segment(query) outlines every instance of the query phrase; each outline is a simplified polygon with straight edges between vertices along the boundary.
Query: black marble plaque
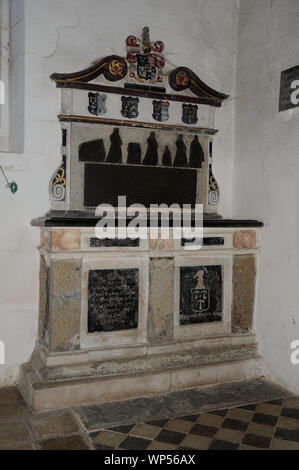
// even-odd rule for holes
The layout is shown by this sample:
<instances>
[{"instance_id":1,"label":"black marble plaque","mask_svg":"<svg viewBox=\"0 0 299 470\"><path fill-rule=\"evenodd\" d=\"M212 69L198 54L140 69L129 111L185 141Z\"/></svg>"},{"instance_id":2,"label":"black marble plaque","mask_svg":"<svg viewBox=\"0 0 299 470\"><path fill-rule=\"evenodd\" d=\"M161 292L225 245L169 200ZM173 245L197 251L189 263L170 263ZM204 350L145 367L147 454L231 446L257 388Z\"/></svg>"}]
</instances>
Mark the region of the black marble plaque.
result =
<instances>
[{"instance_id":1,"label":"black marble plaque","mask_svg":"<svg viewBox=\"0 0 299 470\"><path fill-rule=\"evenodd\" d=\"M211 265L213 266L180 267L180 325L220 321L222 320L222 265Z\"/></svg>"},{"instance_id":2,"label":"black marble plaque","mask_svg":"<svg viewBox=\"0 0 299 470\"><path fill-rule=\"evenodd\" d=\"M222 237L203 237L202 240L202 246L219 246L224 245L224 238ZM195 238L190 239L182 238L181 241L181 246L184 246L189 243L194 243L195 239Z\"/></svg>"},{"instance_id":3,"label":"black marble plaque","mask_svg":"<svg viewBox=\"0 0 299 470\"><path fill-rule=\"evenodd\" d=\"M204 237L203 240L203 246L219 246L224 245L224 238L222 237Z\"/></svg>"},{"instance_id":4,"label":"black marble plaque","mask_svg":"<svg viewBox=\"0 0 299 470\"><path fill-rule=\"evenodd\" d=\"M138 269L105 269L101 270L90 270L88 274L88 333L98 332L114 331L137 328L138 324L138 294L139 274Z\"/></svg>"},{"instance_id":5,"label":"black marble plaque","mask_svg":"<svg viewBox=\"0 0 299 470\"><path fill-rule=\"evenodd\" d=\"M128 238L122 239L110 239L106 238L102 239L95 237L91 237L90 240L90 247L96 248L99 247L139 247L140 242L140 238L132 239Z\"/></svg>"},{"instance_id":6,"label":"black marble plaque","mask_svg":"<svg viewBox=\"0 0 299 470\"><path fill-rule=\"evenodd\" d=\"M279 111L283 111L289 109L299 106L299 66L296 66L281 72L280 91L279 107Z\"/></svg>"},{"instance_id":7,"label":"black marble plaque","mask_svg":"<svg viewBox=\"0 0 299 470\"><path fill-rule=\"evenodd\" d=\"M84 207L94 207L101 203L111 204L114 206L118 206L118 195L126 195L127 206L135 203L139 203L149 207L150 204L159 204L163 202L168 205L173 203L194 205L196 201L197 170L188 169L170 168L152 167L144 165L140 166L105 164L100 164L85 163L84 192Z\"/></svg>"}]
</instances>

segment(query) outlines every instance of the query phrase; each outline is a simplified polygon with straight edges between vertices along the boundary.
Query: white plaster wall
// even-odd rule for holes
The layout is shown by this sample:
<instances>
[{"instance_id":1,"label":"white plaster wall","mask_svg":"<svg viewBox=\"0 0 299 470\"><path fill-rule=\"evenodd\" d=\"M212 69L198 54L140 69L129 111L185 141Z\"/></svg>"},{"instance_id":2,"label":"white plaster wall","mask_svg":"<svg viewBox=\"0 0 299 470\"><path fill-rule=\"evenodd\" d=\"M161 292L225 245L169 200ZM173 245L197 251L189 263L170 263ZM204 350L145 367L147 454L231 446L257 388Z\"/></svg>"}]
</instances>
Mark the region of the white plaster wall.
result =
<instances>
[{"instance_id":1,"label":"white plaster wall","mask_svg":"<svg viewBox=\"0 0 299 470\"><path fill-rule=\"evenodd\" d=\"M299 164L299 108L278 113L280 75L281 71L299 64L298 45L299 0L240 0L240 23L237 74L234 181L234 216L262 219L265 223L262 240L257 308L257 329L261 351L271 374L295 392L299 393L299 365L295 366L290 363L290 342L299 338L299 291L298 287L299 271L299 199L298 186Z\"/></svg>"},{"instance_id":2,"label":"white plaster wall","mask_svg":"<svg viewBox=\"0 0 299 470\"><path fill-rule=\"evenodd\" d=\"M24 152L20 154L0 154L0 164L6 168L8 177L18 182L19 190L14 196L5 188L0 174L0 209L1 219L0 242L0 339L6 343L6 365L0 365L0 385L15 382L19 365L29 359L36 339L38 308L38 281L39 261L37 248L39 241L39 230L30 226L30 220L45 213L49 207L47 190L49 179L60 161L60 129L56 117L60 107L60 92L48 78L52 72L72 72L88 66L92 61L102 56L115 53L125 56L125 38L130 34L139 35L143 26L149 25L152 38L161 39L166 45L167 58L175 65L186 65L193 69L208 84L220 91L233 95L238 21L238 0L90 0L25 0L25 18L18 18L18 5L24 0L14 0L16 20L14 36L16 41L23 41L18 25L25 19L25 53L24 58L25 74L24 119L25 123ZM216 125L220 130L214 145L215 159L214 173L222 189L221 211L224 216L231 216L232 179L233 101L229 100L217 113Z\"/></svg>"}]
</instances>

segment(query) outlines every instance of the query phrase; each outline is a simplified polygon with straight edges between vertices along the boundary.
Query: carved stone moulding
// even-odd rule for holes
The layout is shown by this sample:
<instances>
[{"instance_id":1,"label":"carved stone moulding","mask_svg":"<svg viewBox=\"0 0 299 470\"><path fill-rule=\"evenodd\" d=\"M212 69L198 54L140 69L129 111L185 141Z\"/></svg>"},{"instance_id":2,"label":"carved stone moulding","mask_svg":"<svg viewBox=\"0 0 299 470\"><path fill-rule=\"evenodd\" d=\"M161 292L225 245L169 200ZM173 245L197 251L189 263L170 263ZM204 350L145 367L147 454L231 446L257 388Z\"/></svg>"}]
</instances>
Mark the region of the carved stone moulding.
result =
<instances>
[{"instance_id":1,"label":"carved stone moulding","mask_svg":"<svg viewBox=\"0 0 299 470\"><path fill-rule=\"evenodd\" d=\"M113 82L123 79L127 73L127 66L126 62L123 57L115 55L111 55L103 58L98 61L89 67L73 73L54 73L49 77L57 83L62 83L66 81L71 82L77 82L79 81L85 83L95 79L99 76L103 74L106 80Z\"/></svg>"},{"instance_id":2,"label":"carved stone moulding","mask_svg":"<svg viewBox=\"0 0 299 470\"><path fill-rule=\"evenodd\" d=\"M189 89L194 96L179 95L180 100L195 101L217 107L221 106L222 101L228 98L226 94L216 91L201 80L196 73L186 67L178 67L170 72L164 53L165 46L161 40L151 42L149 34L149 27L144 27L140 39L133 35L128 36L126 40L127 56L123 57L118 55L111 55L101 58L90 66L77 72L71 73L53 73L50 78L55 81L58 87L65 87L86 89L87 84L92 85L94 90L102 85L90 82L102 76L109 82L114 82L126 79L130 83L124 83L124 87L114 88L114 93L125 94L125 89L129 90L132 95L149 97L161 100L173 100L178 95L169 95L164 85L169 85L176 93Z\"/></svg>"}]
</instances>

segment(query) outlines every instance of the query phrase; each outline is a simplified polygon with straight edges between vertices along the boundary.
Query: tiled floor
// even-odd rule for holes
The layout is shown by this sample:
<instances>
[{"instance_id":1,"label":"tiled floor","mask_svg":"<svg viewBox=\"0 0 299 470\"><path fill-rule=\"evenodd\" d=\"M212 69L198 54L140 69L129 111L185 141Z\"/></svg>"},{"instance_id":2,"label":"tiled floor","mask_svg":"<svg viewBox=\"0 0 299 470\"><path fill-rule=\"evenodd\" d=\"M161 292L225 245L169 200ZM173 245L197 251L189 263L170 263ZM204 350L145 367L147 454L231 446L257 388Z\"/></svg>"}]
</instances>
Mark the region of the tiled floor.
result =
<instances>
[{"instance_id":1,"label":"tiled floor","mask_svg":"<svg viewBox=\"0 0 299 470\"><path fill-rule=\"evenodd\" d=\"M136 449L159 450L175 449L223 450L278 449L299 450L299 398L289 398L276 400L265 403L243 406L235 408L226 409L162 420L157 420L125 426L121 426L90 433L90 437L92 438L97 449L122 449L131 450Z\"/></svg>"},{"instance_id":2,"label":"tiled floor","mask_svg":"<svg viewBox=\"0 0 299 470\"><path fill-rule=\"evenodd\" d=\"M150 414L156 418L140 421L136 424L127 424L108 426L104 408L109 411L109 405L95 405L33 414L24 403L20 394L16 388L11 387L0 389L0 450L37 449L46 450L59 449L82 450L87 449L110 450L114 449L133 450L156 450L195 449L199 450L214 449L228 450L273 449L299 450L299 398L286 396L282 393L283 398L276 398L259 403L209 411L192 413L184 415L165 417L165 404L170 397L163 401L164 397L149 398L146 406L150 408ZM138 406L144 406L144 399L122 402L121 406L130 410L132 416L138 416ZM186 402L185 409L194 409L190 397L200 396L201 391L192 391L181 392L180 399ZM230 385L222 391L227 398ZM156 403L160 403L161 419L157 418L159 411ZM213 395L215 388L205 389ZM238 384L238 390L242 396L242 389ZM116 409L118 404L111 406ZM107 423L102 426L100 422Z\"/></svg>"}]
</instances>

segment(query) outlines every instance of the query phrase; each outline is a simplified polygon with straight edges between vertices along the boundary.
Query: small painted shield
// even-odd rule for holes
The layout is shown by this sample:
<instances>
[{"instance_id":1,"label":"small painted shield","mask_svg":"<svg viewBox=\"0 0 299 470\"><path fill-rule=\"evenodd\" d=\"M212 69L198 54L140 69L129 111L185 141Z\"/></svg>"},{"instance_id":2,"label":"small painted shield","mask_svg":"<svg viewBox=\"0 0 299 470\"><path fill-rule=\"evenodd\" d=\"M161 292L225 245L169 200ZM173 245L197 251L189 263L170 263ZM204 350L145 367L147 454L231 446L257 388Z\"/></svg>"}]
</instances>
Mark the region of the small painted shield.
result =
<instances>
[{"instance_id":1,"label":"small painted shield","mask_svg":"<svg viewBox=\"0 0 299 470\"><path fill-rule=\"evenodd\" d=\"M106 109L105 105L106 95L102 95L99 93L95 93L89 92L88 95L89 102L88 109L89 113L96 115L105 114L107 110Z\"/></svg>"},{"instance_id":2,"label":"small painted shield","mask_svg":"<svg viewBox=\"0 0 299 470\"><path fill-rule=\"evenodd\" d=\"M136 118L138 115L138 107L139 99L134 97L128 97L122 96L121 101L122 99L122 105L121 114L125 117L130 119L132 118Z\"/></svg>"},{"instance_id":3,"label":"small painted shield","mask_svg":"<svg viewBox=\"0 0 299 470\"><path fill-rule=\"evenodd\" d=\"M197 105L187 104L183 104L182 107L183 113L182 117L182 121L187 124L196 124L198 120L197 115L197 111L198 107Z\"/></svg>"},{"instance_id":4,"label":"small painted shield","mask_svg":"<svg viewBox=\"0 0 299 470\"><path fill-rule=\"evenodd\" d=\"M163 122L167 121L169 118L168 112L169 106L169 101L153 100L153 118L158 121Z\"/></svg>"},{"instance_id":5,"label":"small painted shield","mask_svg":"<svg viewBox=\"0 0 299 470\"><path fill-rule=\"evenodd\" d=\"M210 289L205 287L201 288L198 287L191 289L191 307L193 311L197 313L201 313L206 311L209 309L210 305Z\"/></svg>"}]
</instances>

